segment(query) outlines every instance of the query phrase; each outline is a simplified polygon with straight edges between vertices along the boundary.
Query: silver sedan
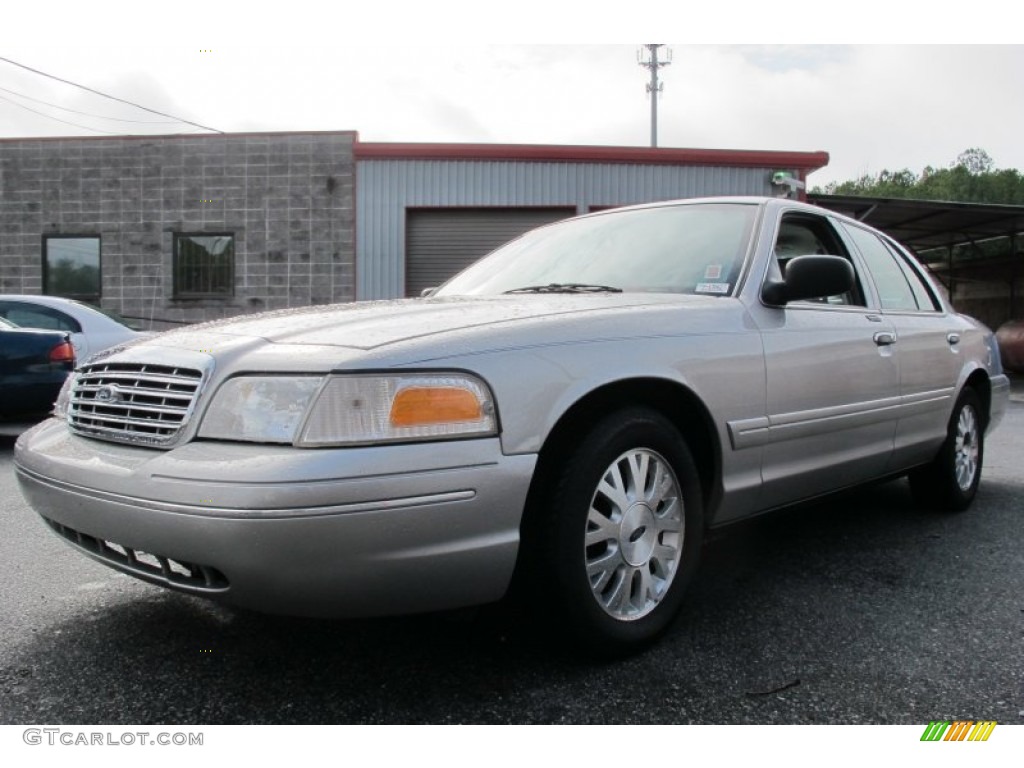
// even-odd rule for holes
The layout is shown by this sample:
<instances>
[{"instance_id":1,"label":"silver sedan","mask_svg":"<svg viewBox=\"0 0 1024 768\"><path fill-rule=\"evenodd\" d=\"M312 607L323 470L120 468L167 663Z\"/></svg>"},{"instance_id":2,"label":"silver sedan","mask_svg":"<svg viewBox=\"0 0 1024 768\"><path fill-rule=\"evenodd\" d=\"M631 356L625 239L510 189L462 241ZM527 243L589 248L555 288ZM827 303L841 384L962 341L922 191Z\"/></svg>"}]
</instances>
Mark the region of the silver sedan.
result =
<instances>
[{"instance_id":1,"label":"silver sedan","mask_svg":"<svg viewBox=\"0 0 1024 768\"><path fill-rule=\"evenodd\" d=\"M53 418L22 437L16 447L17 474L26 497L53 530L88 556L147 581L246 607L289 614L355 616L424 611L497 601L516 583L534 606L578 642L601 653L633 650L657 636L675 615L699 558L704 531L762 512L880 478L908 475L916 498L930 507L961 511L973 501L980 479L985 435L1007 407L1008 386L990 330L954 312L917 262L897 243L855 221L799 202L770 199L724 198L672 202L593 214L535 230L476 263L427 298L307 308L234 319L162 334L87 363L68 381Z\"/></svg>"},{"instance_id":2,"label":"silver sedan","mask_svg":"<svg viewBox=\"0 0 1024 768\"><path fill-rule=\"evenodd\" d=\"M58 330L68 332L78 360L84 361L92 355L114 346L143 338L151 334L136 331L125 325L121 318L100 308L69 299L53 296L5 294L0 296L0 318L4 318L21 327L48 330Z\"/></svg>"}]
</instances>

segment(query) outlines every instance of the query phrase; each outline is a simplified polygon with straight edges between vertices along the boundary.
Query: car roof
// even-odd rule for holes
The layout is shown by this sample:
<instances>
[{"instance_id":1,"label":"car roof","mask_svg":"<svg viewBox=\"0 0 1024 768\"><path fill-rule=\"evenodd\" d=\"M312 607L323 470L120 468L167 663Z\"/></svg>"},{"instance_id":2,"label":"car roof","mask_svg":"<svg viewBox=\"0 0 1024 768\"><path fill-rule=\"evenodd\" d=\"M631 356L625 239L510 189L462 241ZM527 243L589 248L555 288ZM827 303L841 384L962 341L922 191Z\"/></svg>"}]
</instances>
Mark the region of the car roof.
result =
<instances>
[{"instance_id":1,"label":"car roof","mask_svg":"<svg viewBox=\"0 0 1024 768\"><path fill-rule=\"evenodd\" d=\"M75 300L61 297L46 295L14 294L0 294L0 300L7 301L22 301L57 307L70 305L90 308L86 303Z\"/></svg>"},{"instance_id":2,"label":"car roof","mask_svg":"<svg viewBox=\"0 0 1024 768\"><path fill-rule=\"evenodd\" d=\"M651 202L607 209L585 214L579 218L609 214L617 211L636 210L685 205L706 204L738 204L755 205L765 208L778 208L783 207L789 210L803 211L858 225L884 235L880 230L843 214L812 203L782 197L738 196L719 196L684 198Z\"/></svg>"},{"instance_id":3,"label":"car roof","mask_svg":"<svg viewBox=\"0 0 1024 768\"><path fill-rule=\"evenodd\" d=\"M109 324L123 329L127 327L97 308L80 301L60 297L43 295L9 294L0 294L0 301L22 302L28 304L34 304L64 311L81 321L84 315L91 321L103 324Z\"/></svg>"},{"instance_id":4,"label":"car roof","mask_svg":"<svg viewBox=\"0 0 1024 768\"><path fill-rule=\"evenodd\" d=\"M586 215L598 215L626 210L635 210L686 205L713 204L737 204L754 205L764 207L777 207L782 206L804 210L822 215L827 215L846 218L842 215L810 203L784 198L753 196L711 196L705 197L679 198L618 207L597 211Z\"/></svg>"}]
</instances>

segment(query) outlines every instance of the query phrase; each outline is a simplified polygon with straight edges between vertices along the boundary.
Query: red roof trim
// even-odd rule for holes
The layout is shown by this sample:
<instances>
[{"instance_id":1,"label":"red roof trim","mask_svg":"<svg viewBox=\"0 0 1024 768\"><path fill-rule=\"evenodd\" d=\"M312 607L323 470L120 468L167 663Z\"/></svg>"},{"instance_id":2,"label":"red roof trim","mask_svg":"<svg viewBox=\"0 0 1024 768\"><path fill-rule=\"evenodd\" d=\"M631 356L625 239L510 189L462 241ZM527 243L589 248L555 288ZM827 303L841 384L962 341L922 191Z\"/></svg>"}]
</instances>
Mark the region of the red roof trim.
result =
<instances>
[{"instance_id":1,"label":"red roof trim","mask_svg":"<svg viewBox=\"0 0 1024 768\"><path fill-rule=\"evenodd\" d=\"M388 143L367 143L357 142L354 147L356 160L380 159L461 160L501 160L679 165L730 166L802 169L808 172L828 166L829 158L828 152L793 152L750 150L696 149L599 146L468 144Z\"/></svg>"}]
</instances>

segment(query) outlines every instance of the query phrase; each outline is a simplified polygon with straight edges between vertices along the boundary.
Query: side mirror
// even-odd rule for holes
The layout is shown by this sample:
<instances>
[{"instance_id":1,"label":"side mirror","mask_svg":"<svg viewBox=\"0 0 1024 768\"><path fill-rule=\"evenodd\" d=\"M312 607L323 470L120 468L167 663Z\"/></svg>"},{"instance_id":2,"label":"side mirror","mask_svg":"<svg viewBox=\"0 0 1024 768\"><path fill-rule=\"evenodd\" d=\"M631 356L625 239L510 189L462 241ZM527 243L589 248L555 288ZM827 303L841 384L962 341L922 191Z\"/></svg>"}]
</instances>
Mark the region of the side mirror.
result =
<instances>
[{"instance_id":1,"label":"side mirror","mask_svg":"<svg viewBox=\"0 0 1024 768\"><path fill-rule=\"evenodd\" d=\"M420 297L429 297L433 295L438 290L438 286L434 286L436 287L431 287L425 288L421 290Z\"/></svg>"},{"instance_id":2,"label":"side mirror","mask_svg":"<svg viewBox=\"0 0 1024 768\"><path fill-rule=\"evenodd\" d=\"M855 279L853 268L849 261L841 257L825 255L807 255L793 258L787 262L784 279L780 281L776 280L766 282L762 290L762 298L765 303L780 306L792 301L820 298L845 293L853 288Z\"/></svg>"}]
</instances>

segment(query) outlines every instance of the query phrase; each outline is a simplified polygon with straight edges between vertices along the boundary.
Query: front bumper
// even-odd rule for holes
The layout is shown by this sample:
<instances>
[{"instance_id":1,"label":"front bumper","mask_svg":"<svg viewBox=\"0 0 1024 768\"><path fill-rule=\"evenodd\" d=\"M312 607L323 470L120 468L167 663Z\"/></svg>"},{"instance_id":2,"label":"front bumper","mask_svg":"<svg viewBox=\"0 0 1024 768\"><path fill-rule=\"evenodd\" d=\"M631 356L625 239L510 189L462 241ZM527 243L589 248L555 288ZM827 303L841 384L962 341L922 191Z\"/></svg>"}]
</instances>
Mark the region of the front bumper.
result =
<instances>
[{"instance_id":1,"label":"front bumper","mask_svg":"<svg viewBox=\"0 0 1024 768\"><path fill-rule=\"evenodd\" d=\"M155 583L266 612L314 616L365 616L430 611L498 600L508 587L516 559L520 521L536 459L534 455L504 456L497 438L361 448L301 450L290 447L197 441L167 452L97 441L72 435L62 421L50 420L23 435L16 444L15 465L22 491L34 509L79 549L106 564ZM184 578L174 564L198 565L209 578ZM149 567L134 553L151 553Z\"/></svg>"}]
</instances>

